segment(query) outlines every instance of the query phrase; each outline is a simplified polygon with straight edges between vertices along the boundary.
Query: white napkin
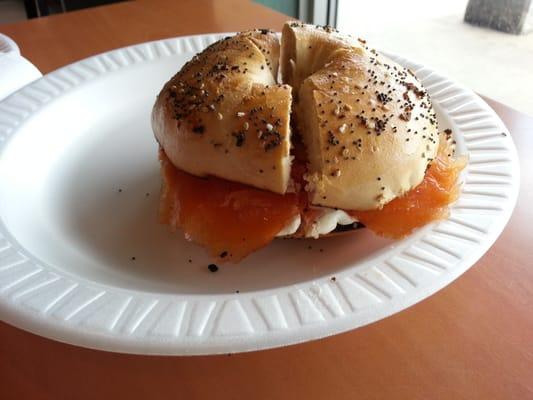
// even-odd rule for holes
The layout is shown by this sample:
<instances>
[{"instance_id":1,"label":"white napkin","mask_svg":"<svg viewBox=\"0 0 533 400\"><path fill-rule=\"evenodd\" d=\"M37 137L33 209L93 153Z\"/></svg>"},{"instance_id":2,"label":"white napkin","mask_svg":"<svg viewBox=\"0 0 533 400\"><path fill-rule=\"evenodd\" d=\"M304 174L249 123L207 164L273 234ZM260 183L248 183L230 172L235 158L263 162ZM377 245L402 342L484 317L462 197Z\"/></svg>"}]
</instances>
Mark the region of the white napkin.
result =
<instances>
[{"instance_id":1,"label":"white napkin","mask_svg":"<svg viewBox=\"0 0 533 400\"><path fill-rule=\"evenodd\" d=\"M20 55L20 50L14 41L5 35L0 34L0 101L17 90L42 76L39 70L29 61Z\"/></svg>"}]
</instances>

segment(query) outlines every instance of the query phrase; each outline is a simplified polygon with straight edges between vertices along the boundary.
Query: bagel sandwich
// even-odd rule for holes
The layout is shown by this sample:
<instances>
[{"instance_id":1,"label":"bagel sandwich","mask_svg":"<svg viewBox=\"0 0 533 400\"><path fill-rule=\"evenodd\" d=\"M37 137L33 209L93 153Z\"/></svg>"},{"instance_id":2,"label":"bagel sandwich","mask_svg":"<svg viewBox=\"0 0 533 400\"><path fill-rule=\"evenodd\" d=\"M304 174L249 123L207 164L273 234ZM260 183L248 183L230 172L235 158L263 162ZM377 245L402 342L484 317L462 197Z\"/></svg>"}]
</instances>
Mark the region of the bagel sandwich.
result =
<instances>
[{"instance_id":1,"label":"bagel sandwich","mask_svg":"<svg viewBox=\"0 0 533 400\"><path fill-rule=\"evenodd\" d=\"M400 239L426 223L447 217L449 205L458 197L457 179L465 160L454 158L451 131L439 133L436 115L426 90L410 71L368 47L363 40L344 35L332 28L291 22L284 25L280 41L277 33L264 29L248 31L220 40L193 57L165 85L157 97L152 113L152 127L160 148L162 182L160 220L174 229L181 229L187 238L204 246L220 261L238 261L277 238L316 238L365 226L380 235Z\"/></svg>"}]
</instances>

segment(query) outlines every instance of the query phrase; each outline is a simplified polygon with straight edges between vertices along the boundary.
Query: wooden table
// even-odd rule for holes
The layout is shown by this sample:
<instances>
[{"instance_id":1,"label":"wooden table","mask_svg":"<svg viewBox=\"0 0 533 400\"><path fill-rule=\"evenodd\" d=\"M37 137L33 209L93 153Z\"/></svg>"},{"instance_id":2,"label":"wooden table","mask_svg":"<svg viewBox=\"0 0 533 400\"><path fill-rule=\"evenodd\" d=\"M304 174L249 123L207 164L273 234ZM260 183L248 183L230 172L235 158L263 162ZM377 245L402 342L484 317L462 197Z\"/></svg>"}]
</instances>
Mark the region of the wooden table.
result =
<instances>
[{"instance_id":1,"label":"wooden table","mask_svg":"<svg viewBox=\"0 0 533 400\"><path fill-rule=\"evenodd\" d=\"M279 349L228 356L193 357L156 357L115 354L79 348L45 339L0 323L0 399L92 399L99 398L130 399L206 398L229 399L247 398L282 399L533 399L533 190L533 119L494 101L488 101L510 129L520 155L522 184L517 207L510 222L500 239L478 263L453 284L426 300L398 314L360 329L325 339ZM12 37L19 45L24 55L45 72L90 55L125 45L172 36L198 33L241 30L259 26L279 29L287 18L261 6L243 1L146 0L123 3L0 27L0 31Z\"/></svg>"}]
</instances>

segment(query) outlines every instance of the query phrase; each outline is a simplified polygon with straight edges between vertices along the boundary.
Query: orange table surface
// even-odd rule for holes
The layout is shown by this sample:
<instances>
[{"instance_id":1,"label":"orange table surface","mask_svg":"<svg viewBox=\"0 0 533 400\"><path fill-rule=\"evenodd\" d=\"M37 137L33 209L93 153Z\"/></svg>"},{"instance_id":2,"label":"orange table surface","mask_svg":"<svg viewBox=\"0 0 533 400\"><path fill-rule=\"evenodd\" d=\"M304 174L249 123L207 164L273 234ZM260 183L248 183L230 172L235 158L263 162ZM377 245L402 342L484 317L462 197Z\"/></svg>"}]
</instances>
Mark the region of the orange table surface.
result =
<instances>
[{"instance_id":1,"label":"orange table surface","mask_svg":"<svg viewBox=\"0 0 533 400\"><path fill-rule=\"evenodd\" d=\"M278 349L232 355L191 357L159 357L116 354L75 347L36 336L0 322L0 399L167 399L171 398L270 399L533 399L533 144L533 119L494 101L487 100L508 126L519 151L522 178L517 208L501 237L479 262L456 281L428 299L400 313L365 327L329 338ZM76 60L111 49L144 41L198 33L236 31L257 27L279 29L288 17L254 3L241 0L138 0L7 25L0 25L0 31L12 37L19 45L23 54L44 73Z\"/></svg>"}]
</instances>

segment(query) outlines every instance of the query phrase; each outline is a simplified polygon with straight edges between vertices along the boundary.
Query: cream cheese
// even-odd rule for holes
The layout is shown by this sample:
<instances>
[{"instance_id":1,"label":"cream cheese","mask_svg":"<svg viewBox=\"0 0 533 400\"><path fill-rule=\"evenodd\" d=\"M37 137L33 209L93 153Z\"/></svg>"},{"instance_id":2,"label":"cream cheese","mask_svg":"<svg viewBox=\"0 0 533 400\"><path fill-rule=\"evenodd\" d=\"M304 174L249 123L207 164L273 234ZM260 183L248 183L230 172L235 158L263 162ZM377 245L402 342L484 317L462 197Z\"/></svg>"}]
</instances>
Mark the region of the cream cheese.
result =
<instances>
[{"instance_id":1,"label":"cream cheese","mask_svg":"<svg viewBox=\"0 0 533 400\"><path fill-rule=\"evenodd\" d=\"M327 234L333 231L339 225L348 225L358 221L342 210L337 210L330 208L323 208L324 212L312 225L310 230L306 232L305 237L317 238L321 235ZM300 215L297 215L277 235L277 237L288 236L294 234L298 229L301 223L301 219Z\"/></svg>"},{"instance_id":2,"label":"cream cheese","mask_svg":"<svg viewBox=\"0 0 533 400\"><path fill-rule=\"evenodd\" d=\"M358 221L352 217L342 210L337 210L329 208L325 208L325 212L313 223L311 228L309 232L306 232L306 237L318 238L320 235L324 235L329 233L333 231L339 225L348 225Z\"/></svg>"},{"instance_id":3,"label":"cream cheese","mask_svg":"<svg viewBox=\"0 0 533 400\"><path fill-rule=\"evenodd\" d=\"M298 229L300 225L301 221L301 218L299 214L298 214L275 236L279 237L286 236L294 234Z\"/></svg>"}]
</instances>

